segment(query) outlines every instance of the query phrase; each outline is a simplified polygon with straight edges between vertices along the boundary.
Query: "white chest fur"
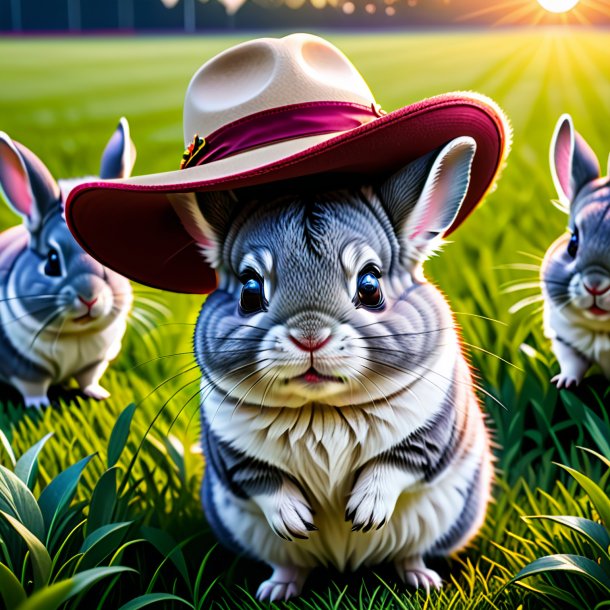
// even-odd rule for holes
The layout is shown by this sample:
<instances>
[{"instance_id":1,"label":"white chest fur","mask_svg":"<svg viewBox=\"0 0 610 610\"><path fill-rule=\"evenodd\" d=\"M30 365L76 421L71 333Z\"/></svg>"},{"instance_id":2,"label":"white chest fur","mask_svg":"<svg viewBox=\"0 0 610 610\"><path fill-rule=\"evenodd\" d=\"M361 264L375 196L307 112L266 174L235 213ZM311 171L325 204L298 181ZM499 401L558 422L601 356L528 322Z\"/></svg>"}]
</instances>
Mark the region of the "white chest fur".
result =
<instances>
[{"instance_id":1,"label":"white chest fur","mask_svg":"<svg viewBox=\"0 0 610 610\"><path fill-rule=\"evenodd\" d=\"M606 376L610 377L610 322L607 330L597 330L590 327L578 316L569 312L567 308L560 310L553 305L545 304L544 317L545 335L552 339L556 338L560 339L588 358L592 362L598 364Z\"/></svg>"},{"instance_id":2,"label":"white chest fur","mask_svg":"<svg viewBox=\"0 0 610 610\"><path fill-rule=\"evenodd\" d=\"M222 393L205 391L203 407L206 418L216 435L237 449L255 458L280 467L323 494L342 484L346 478L368 460L395 445L434 416L440 408L452 381L459 352L454 330L444 331L442 339L443 349L436 352L424 363L422 371L413 373L408 388L393 397L381 399L372 404L335 408L324 405L309 405L299 408L260 408L240 405L236 410L234 401L225 398Z\"/></svg>"},{"instance_id":3,"label":"white chest fur","mask_svg":"<svg viewBox=\"0 0 610 610\"><path fill-rule=\"evenodd\" d=\"M17 311L3 302L0 306L0 319L4 324L4 332L15 349L29 360L47 371L51 377L51 383L58 383L66 380L75 374L100 361L114 359L120 350L121 340L126 328L126 316L121 315L115 319L105 328L79 333L59 333L55 330L44 331L37 335L39 325L22 312Z\"/></svg>"}]
</instances>

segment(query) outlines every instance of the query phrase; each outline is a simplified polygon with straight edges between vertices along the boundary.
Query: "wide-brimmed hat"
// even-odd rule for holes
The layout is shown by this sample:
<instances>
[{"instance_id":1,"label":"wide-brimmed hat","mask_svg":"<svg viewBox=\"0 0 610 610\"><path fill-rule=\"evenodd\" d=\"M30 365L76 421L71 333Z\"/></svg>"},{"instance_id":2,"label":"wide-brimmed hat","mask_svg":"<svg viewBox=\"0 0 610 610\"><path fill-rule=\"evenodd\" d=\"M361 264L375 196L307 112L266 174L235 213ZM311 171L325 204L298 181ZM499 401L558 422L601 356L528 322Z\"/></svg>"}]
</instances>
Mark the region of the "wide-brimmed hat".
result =
<instances>
[{"instance_id":1,"label":"wide-brimmed hat","mask_svg":"<svg viewBox=\"0 0 610 610\"><path fill-rule=\"evenodd\" d=\"M413 160L461 136L472 136L477 144L468 191L459 215L446 234L458 227L490 189L508 151L510 132L504 113L489 99L477 94L462 92L438 95L388 113L382 112L361 75L338 49L322 38L305 34L295 34L280 39L264 38L243 43L227 50L208 61L195 74L187 90L184 107L184 140L187 147L178 170L121 180L92 182L77 187L71 192L66 207L67 224L80 244L102 264L142 284L177 292L208 293L216 287L215 273L204 258L200 246L183 226L174 207L180 203L173 193L230 190L321 174L361 178L363 183L392 173Z\"/></svg>"}]
</instances>

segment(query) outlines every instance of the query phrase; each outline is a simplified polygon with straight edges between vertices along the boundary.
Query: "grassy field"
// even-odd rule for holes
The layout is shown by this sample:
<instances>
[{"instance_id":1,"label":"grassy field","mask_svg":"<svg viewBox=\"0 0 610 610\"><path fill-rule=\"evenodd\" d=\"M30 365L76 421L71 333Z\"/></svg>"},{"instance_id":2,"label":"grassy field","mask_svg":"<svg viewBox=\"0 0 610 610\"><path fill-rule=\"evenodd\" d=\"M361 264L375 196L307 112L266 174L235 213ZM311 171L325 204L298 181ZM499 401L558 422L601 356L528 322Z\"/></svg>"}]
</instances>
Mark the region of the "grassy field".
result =
<instances>
[{"instance_id":1,"label":"grassy field","mask_svg":"<svg viewBox=\"0 0 610 610\"><path fill-rule=\"evenodd\" d=\"M554 196L548 165L548 144L557 117L567 111L605 164L610 136L607 101L610 97L609 34L601 30L530 30L482 33L327 35L359 68L384 109L391 110L430 95L455 90L474 90L494 98L506 110L514 129L513 151L496 190L454 237L453 243L427 265L427 272L448 294L485 392L482 397L497 444L498 484L485 528L470 549L438 568L447 581L443 591L427 598L397 585L389 569L347 576L320 571L312 576L305 594L289 608L494 608L595 607L610 596L610 560L598 520L610 526L610 501L607 497L608 464L576 447L584 444L610 459L607 382L594 373L576 393L558 393L548 382L557 366L541 331L536 268L546 248L566 227L566 218L549 203ZM24 412L11 390L2 391L0 427L6 437L0 460L6 467L49 432L55 433L40 451L38 474L29 481L35 497L61 472L78 462L56 485L66 502L55 504L56 519L41 534L51 567L38 547L26 546L16 533L0 521L0 592L18 582L32 598L19 608L118 608L138 597L126 610L154 603L167 607L258 608L252 596L266 569L215 547L197 499L204 464L198 449L197 375L190 352L192 327L202 298L158 293L134 286L137 304L122 352L103 381L113 397L102 405L81 399L75 391L62 391L57 405L40 414ZM246 37L185 38L0 40L0 128L35 151L58 178L96 173L102 149L121 115L128 117L138 152L135 174L176 169L182 152L182 99L190 77L203 60ZM530 561L553 552L580 555L595 563L601 572L582 562L571 572L546 573L517 585L507 583ZM523 520L522 515L574 515L593 523L588 536L557 521ZM1 207L0 229L18 222L7 208ZM552 462L569 465L588 479L579 481ZM111 565L117 572L87 572ZM521 298L532 302L513 312ZM90 535L105 526L103 538ZM585 482L600 480L598 491ZM4 565L17 575L12 581Z\"/></svg>"}]
</instances>

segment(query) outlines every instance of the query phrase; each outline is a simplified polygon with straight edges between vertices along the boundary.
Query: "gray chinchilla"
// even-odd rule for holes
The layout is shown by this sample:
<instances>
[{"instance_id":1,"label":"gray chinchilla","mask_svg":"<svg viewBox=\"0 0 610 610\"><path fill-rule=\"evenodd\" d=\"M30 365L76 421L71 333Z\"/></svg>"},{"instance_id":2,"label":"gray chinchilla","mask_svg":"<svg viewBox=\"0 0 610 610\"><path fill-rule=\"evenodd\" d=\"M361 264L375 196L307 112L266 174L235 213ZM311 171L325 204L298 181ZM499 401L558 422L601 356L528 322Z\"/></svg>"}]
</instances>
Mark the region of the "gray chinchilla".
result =
<instances>
[{"instance_id":1,"label":"gray chinchilla","mask_svg":"<svg viewBox=\"0 0 610 610\"><path fill-rule=\"evenodd\" d=\"M593 364L598 364L606 377L610 379L610 179L600 176L600 167L595 154L579 133L574 130L570 115L563 115L558 121L552 140L550 153L551 169L561 208L569 215L569 232L558 238L547 251L541 267L541 275L544 299L544 327L560 366L560 373L553 378L558 388L576 386Z\"/></svg>"},{"instance_id":2,"label":"gray chinchilla","mask_svg":"<svg viewBox=\"0 0 610 610\"><path fill-rule=\"evenodd\" d=\"M466 544L483 524L493 473L489 439L452 313L441 292L423 278L422 263L442 242L441 236L455 219L467 191L476 142L461 136L374 186L320 187L315 177L280 192L249 191L174 194L170 196L183 223L218 272L219 288L203 303L193 344L202 374L203 441L206 466L202 496L206 514L215 533L228 546L270 564L274 572L258 589L259 600L287 599L299 593L311 568L331 564L342 570L392 561L402 579L415 586L440 586L440 576L425 565L424 556L445 556Z\"/></svg>"},{"instance_id":3,"label":"gray chinchilla","mask_svg":"<svg viewBox=\"0 0 610 610\"><path fill-rule=\"evenodd\" d=\"M63 205L70 189L86 179L74 179L56 182L40 159L24 146L0 131L0 187L9 206L23 217L24 223L0 233L0 380L12 384L23 396L26 406L48 405L47 391L50 385L74 377L85 395L102 400L110 394L98 383L110 361L118 354L126 327L127 316L133 300L130 284L125 278L104 267L84 252L68 230L63 213ZM102 158L101 177L109 179L129 176L135 160L135 148L130 140L128 122L123 118L107 145Z\"/></svg>"}]
</instances>

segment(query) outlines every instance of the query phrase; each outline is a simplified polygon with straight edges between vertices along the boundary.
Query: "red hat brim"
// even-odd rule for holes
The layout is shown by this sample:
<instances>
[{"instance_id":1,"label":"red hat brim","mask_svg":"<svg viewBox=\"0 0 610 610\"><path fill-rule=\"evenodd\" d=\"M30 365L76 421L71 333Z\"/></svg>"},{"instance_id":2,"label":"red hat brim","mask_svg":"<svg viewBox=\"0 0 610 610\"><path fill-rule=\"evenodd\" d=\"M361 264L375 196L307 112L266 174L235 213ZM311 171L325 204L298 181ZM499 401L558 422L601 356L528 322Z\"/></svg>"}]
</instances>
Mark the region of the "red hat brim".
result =
<instances>
[{"instance_id":1,"label":"red hat brim","mask_svg":"<svg viewBox=\"0 0 610 610\"><path fill-rule=\"evenodd\" d=\"M235 174L195 181L189 180L190 170L182 170L183 181L172 184L130 184L129 180L118 182L91 182L80 185L71 192L66 205L66 217L69 228L82 247L105 266L135 281L155 288L184 293L209 293L216 288L216 274L203 257L200 247L183 227L165 194L174 192L229 190L260 185L317 174L359 175L363 181L392 173L412 161L460 136L471 136L476 142L477 148L472 167L470 185L460 212L446 235L454 231L469 215L492 186L504 160L510 141L510 129L502 112L486 99L473 94L459 93L430 98L395 111L275 162Z\"/></svg>"}]
</instances>

